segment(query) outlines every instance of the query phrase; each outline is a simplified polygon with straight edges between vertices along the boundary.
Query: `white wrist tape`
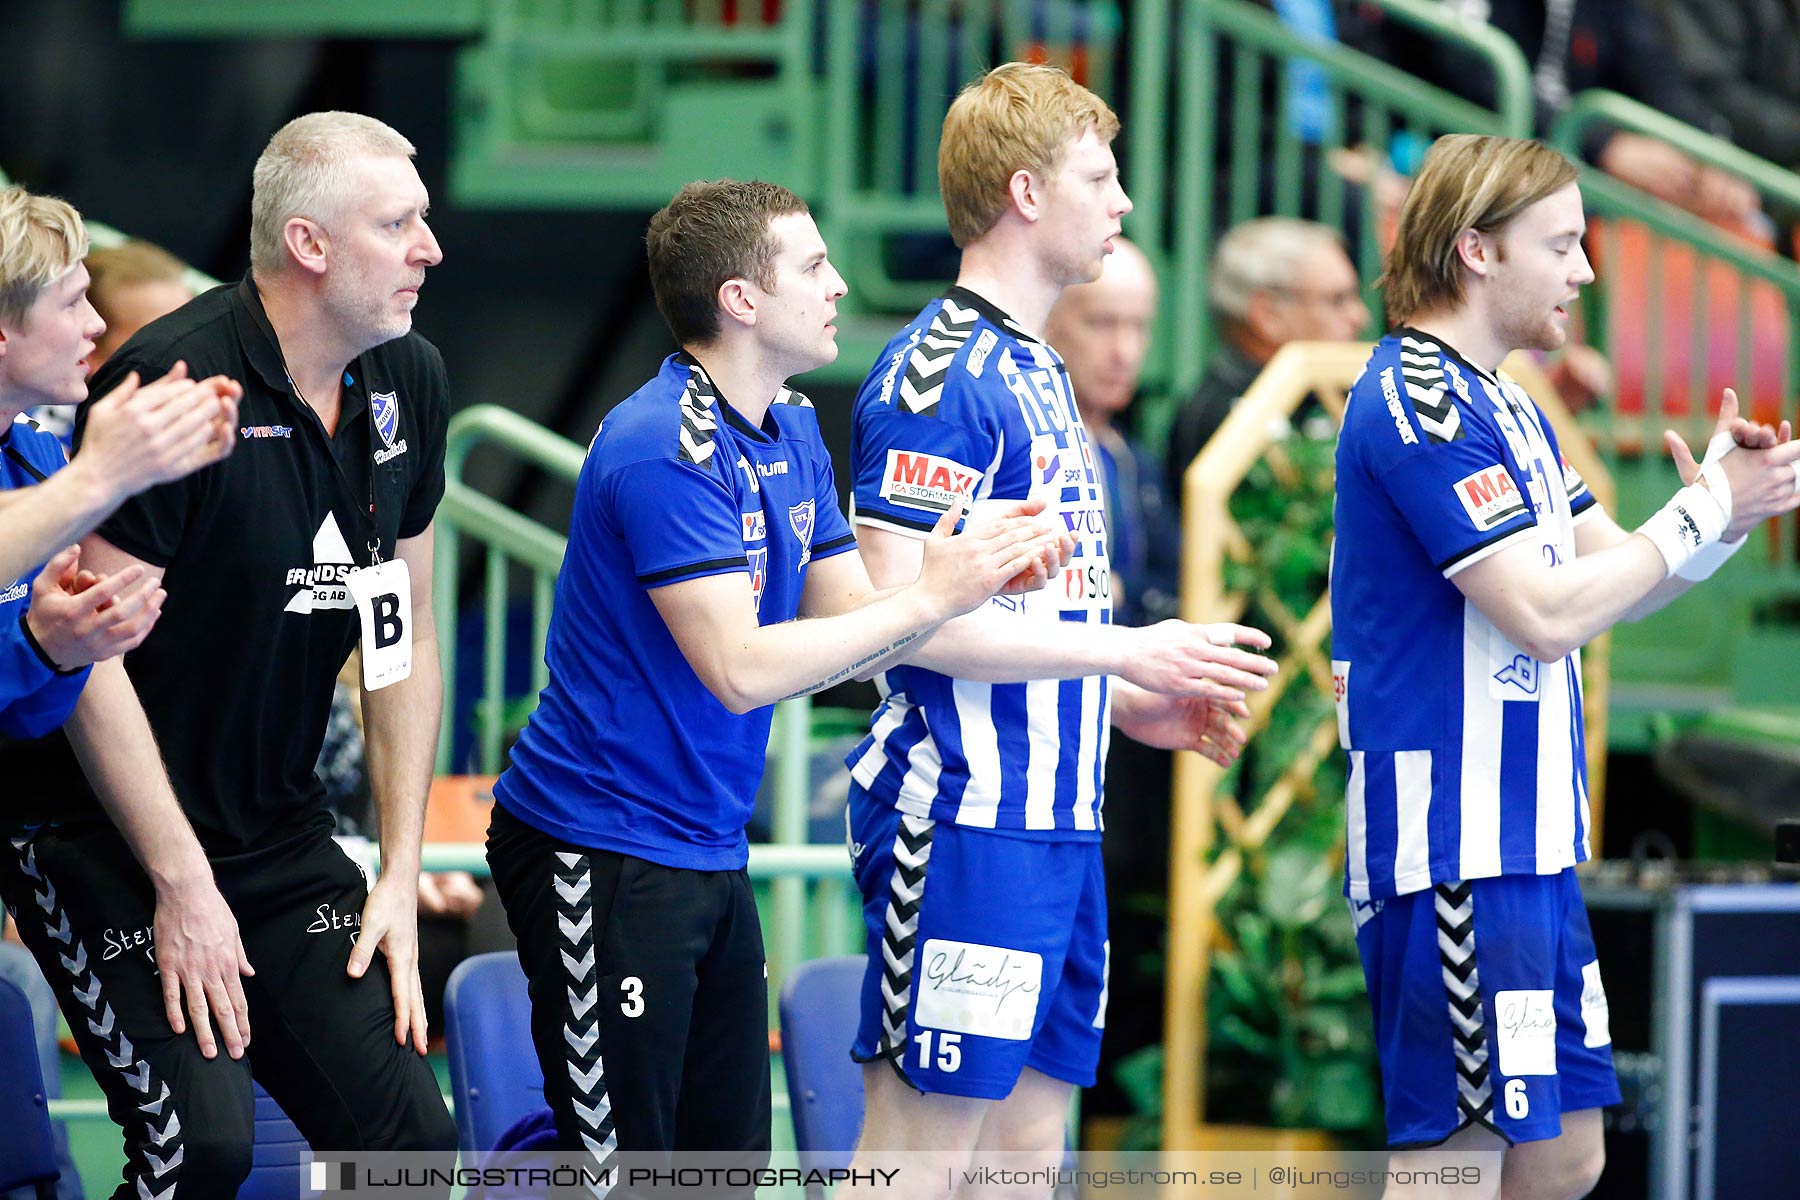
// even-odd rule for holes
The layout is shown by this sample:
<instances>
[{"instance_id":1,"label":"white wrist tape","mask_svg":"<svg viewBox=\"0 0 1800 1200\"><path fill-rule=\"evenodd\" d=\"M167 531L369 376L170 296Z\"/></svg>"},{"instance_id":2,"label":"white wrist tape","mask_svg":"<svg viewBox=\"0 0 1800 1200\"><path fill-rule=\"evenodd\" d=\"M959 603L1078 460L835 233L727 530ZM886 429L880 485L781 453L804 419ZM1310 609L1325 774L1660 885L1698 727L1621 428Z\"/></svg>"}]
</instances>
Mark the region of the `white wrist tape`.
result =
<instances>
[{"instance_id":1,"label":"white wrist tape","mask_svg":"<svg viewBox=\"0 0 1800 1200\"><path fill-rule=\"evenodd\" d=\"M1719 567L1746 544L1748 534L1734 541L1719 540L1694 553L1675 573L1684 579L1697 582L1711 577Z\"/></svg>"},{"instance_id":2,"label":"white wrist tape","mask_svg":"<svg viewBox=\"0 0 1800 1200\"><path fill-rule=\"evenodd\" d=\"M1640 526L1636 532L1648 537L1665 559L1666 575L1675 575L1703 550L1719 542L1727 521L1726 509L1711 490L1697 483L1680 488L1665 506Z\"/></svg>"},{"instance_id":3,"label":"white wrist tape","mask_svg":"<svg viewBox=\"0 0 1800 1200\"><path fill-rule=\"evenodd\" d=\"M1720 431L1714 434L1707 447L1705 456L1700 465L1700 476L1705 482L1724 512L1724 526L1729 527L1733 513L1733 500L1729 484L1721 465L1723 459L1738 448L1735 439L1728 431ZM1797 475L1797 487L1800 487L1800 475Z\"/></svg>"}]
</instances>

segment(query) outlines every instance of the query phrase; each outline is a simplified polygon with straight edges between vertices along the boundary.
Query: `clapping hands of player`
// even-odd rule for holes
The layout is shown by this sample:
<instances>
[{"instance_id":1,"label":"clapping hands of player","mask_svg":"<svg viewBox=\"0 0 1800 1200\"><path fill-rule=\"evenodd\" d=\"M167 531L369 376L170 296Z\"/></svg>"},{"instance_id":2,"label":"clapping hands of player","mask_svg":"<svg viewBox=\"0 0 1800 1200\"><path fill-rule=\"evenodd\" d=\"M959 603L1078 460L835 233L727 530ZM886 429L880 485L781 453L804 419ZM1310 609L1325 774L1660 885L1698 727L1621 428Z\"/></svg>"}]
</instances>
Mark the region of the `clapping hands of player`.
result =
<instances>
[{"instance_id":1,"label":"clapping hands of player","mask_svg":"<svg viewBox=\"0 0 1800 1200\"><path fill-rule=\"evenodd\" d=\"M137 563L103 578L79 567L80 547L70 546L53 557L34 580L25 622L45 654L62 670L71 671L122 654L139 645L158 619L166 594L158 585L141 583L145 570Z\"/></svg>"},{"instance_id":2,"label":"clapping hands of player","mask_svg":"<svg viewBox=\"0 0 1800 1200\"><path fill-rule=\"evenodd\" d=\"M219 375L200 380L188 379L186 363L178 362L163 377L146 385L135 372L90 408L77 464L95 471L123 496L175 479L224 458L232 448L242 385Z\"/></svg>"},{"instance_id":3,"label":"clapping hands of player","mask_svg":"<svg viewBox=\"0 0 1800 1200\"><path fill-rule=\"evenodd\" d=\"M1790 423L1784 420L1776 428L1741 417L1735 390L1726 388L1707 458L1717 463L1729 485L1728 510L1731 516L1723 537L1730 542L1738 540L1763 519L1800 508L1800 442L1793 441ZM1678 433L1668 429L1664 439L1684 484L1691 484L1701 477L1702 467ZM1729 444L1720 440L1729 435Z\"/></svg>"},{"instance_id":4,"label":"clapping hands of player","mask_svg":"<svg viewBox=\"0 0 1800 1200\"><path fill-rule=\"evenodd\" d=\"M1188 696L1166 696L1134 689L1115 693L1114 721L1120 730L1138 742L1161 749L1194 751L1222 767L1229 767L1238 757L1250 736L1240 721L1249 717L1249 709L1243 701L1217 701Z\"/></svg>"},{"instance_id":5,"label":"clapping hands of player","mask_svg":"<svg viewBox=\"0 0 1800 1200\"><path fill-rule=\"evenodd\" d=\"M1265 689L1279 667L1273 659L1239 648L1243 645L1266 650L1272 641L1266 633L1251 627L1228 623L1201 625L1179 620L1169 620L1130 632L1140 644L1123 678L1147 691L1169 696L1187 696L1229 705L1243 702L1246 693Z\"/></svg>"},{"instance_id":6,"label":"clapping hands of player","mask_svg":"<svg viewBox=\"0 0 1800 1200\"><path fill-rule=\"evenodd\" d=\"M948 606L950 617L973 610L995 594L1016 594L1041 589L1073 555L1074 544L1068 533L1041 516L1045 504L1040 498L1008 501L984 507L981 516L970 515L959 535L955 527L970 505L966 498L947 509L927 539L919 578L927 593Z\"/></svg>"}]
</instances>

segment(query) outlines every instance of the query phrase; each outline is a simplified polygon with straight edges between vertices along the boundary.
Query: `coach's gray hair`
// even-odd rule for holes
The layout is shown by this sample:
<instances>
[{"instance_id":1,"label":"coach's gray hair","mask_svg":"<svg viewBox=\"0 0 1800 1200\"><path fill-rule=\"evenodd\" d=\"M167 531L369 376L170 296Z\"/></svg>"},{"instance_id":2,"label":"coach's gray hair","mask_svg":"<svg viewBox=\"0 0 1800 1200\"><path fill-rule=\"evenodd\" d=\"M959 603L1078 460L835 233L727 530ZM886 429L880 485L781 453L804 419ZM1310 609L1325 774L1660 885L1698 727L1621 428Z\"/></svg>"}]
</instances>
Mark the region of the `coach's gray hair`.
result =
<instances>
[{"instance_id":1,"label":"coach's gray hair","mask_svg":"<svg viewBox=\"0 0 1800 1200\"><path fill-rule=\"evenodd\" d=\"M413 157L417 151L410 141L383 122L361 114L331 111L308 114L292 120L275 133L254 166L251 235L251 266L256 273L278 270L286 261L284 228L290 219L301 216L329 227L338 217L346 199L345 166L357 157Z\"/></svg>"},{"instance_id":2,"label":"coach's gray hair","mask_svg":"<svg viewBox=\"0 0 1800 1200\"><path fill-rule=\"evenodd\" d=\"M1264 217L1241 223L1228 231L1220 240L1215 252L1208 289L1209 305L1222 323L1242 325L1248 314L1252 295L1257 292L1278 291L1291 287L1302 261L1329 248L1344 248L1343 237L1333 229L1315 222L1283 217Z\"/></svg>"}]
</instances>

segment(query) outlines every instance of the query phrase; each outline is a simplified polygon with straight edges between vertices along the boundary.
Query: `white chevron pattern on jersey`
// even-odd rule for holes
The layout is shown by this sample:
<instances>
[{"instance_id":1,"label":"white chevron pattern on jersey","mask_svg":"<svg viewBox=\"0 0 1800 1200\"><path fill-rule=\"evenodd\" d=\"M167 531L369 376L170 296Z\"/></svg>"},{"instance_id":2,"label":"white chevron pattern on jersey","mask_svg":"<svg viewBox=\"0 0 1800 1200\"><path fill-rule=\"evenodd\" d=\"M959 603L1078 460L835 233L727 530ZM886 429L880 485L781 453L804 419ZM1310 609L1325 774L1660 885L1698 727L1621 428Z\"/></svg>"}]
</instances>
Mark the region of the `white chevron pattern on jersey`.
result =
<instances>
[{"instance_id":1,"label":"white chevron pattern on jersey","mask_svg":"<svg viewBox=\"0 0 1800 1200\"><path fill-rule=\"evenodd\" d=\"M782 385L778 390L773 403L778 404L789 404L807 408L814 407L813 402L804 394Z\"/></svg>"},{"instance_id":2,"label":"white chevron pattern on jersey","mask_svg":"<svg viewBox=\"0 0 1800 1200\"><path fill-rule=\"evenodd\" d=\"M590 865L587 855L558 851L552 881L557 897L557 922L562 945L558 950L564 967L569 1013L562 1031L568 1050L565 1061L571 1088L571 1106L582 1127L579 1137L604 1174L618 1148L599 1044L599 1021ZM611 1183L588 1183L596 1200L602 1200L611 1190Z\"/></svg>"},{"instance_id":3,"label":"white chevron pattern on jersey","mask_svg":"<svg viewBox=\"0 0 1800 1200\"><path fill-rule=\"evenodd\" d=\"M1401 373L1409 399L1429 440L1437 442L1450 442L1465 436L1455 398L1449 391L1442 364L1442 350L1436 343L1403 335L1401 346Z\"/></svg>"},{"instance_id":4,"label":"white chevron pattern on jersey","mask_svg":"<svg viewBox=\"0 0 1800 1200\"><path fill-rule=\"evenodd\" d=\"M689 378L680 402L681 419L679 459L699 465L707 464L714 454L717 423L710 410L717 394L704 370L696 363L691 364Z\"/></svg>"},{"instance_id":5,"label":"white chevron pattern on jersey","mask_svg":"<svg viewBox=\"0 0 1800 1200\"><path fill-rule=\"evenodd\" d=\"M900 400L910 412L930 415L940 401L949 366L959 350L971 336L979 319L978 311L945 299L937 316L909 355L899 390Z\"/></svg>"},{"instance_id":6,"label":"white chevron pattern on jersey","mask_svg":"<svg viewBox=\"0 0 1800 1200\"><path fill-rule=\"evenodd\" d=\"M1471 884L1466 881L1436 885L1434 898L1442 975L1448 996L1457 1072L1459 1124L1477 1123L1491 1124L1493 1104L1484 1013L1476 963Z\"/></svg>"},{"instance_id":7,"label":"white chevron pattern on jersey","mask_svg":"<svg viewBox=\"0 0 1800 1200\"><path fill-rule=\"evenodd\" d=\"M88 969L88 954L82 941L74 935L67 912L60 907L54 886L37 865L31 831L11 838L20 871L30 881L46 934L62 947L56 954L70 981L71 992L88 1014L82 1023L98 1044L100 1054L134 1094L130 1099L140 1116L136 1129L127 1130L125 1178L132 1180L139 1200L174 1200L185 1154L181 1123L166 1083L153 1073L148 1063L137 1057L133 1046L104 996L99 976Z\"/></svg>"},{"instance_id":8,"label":"white chevron pattern on jersey","mask_svg":"<svg viewBox=\"0 0 1800 1200\"><path fill-rule=\"evenodd\" d=\"M933 820L901 814L893 848L894 866L881 949L883 959L881 985L883 1004L883 1038L878 1052L897 1064L904 1054L919 917L935 825Z\"/></svg>"}]
</instances>

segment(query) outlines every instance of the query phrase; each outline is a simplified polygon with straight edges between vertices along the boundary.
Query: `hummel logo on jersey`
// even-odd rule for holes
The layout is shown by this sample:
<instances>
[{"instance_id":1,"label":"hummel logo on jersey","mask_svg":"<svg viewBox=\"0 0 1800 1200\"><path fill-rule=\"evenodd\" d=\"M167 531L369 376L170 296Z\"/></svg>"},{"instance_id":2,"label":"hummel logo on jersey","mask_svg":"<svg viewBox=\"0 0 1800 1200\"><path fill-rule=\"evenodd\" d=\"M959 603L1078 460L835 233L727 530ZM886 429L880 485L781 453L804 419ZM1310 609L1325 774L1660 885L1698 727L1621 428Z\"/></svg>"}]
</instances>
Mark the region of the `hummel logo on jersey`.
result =
<instances>
[{"instance_id":1,"label":"hummel logo on jersey","mask_svg":"<svg viewBox=\"0 0 1800 1200\"><path fill-rule=\"evenodd\" d=\"M790 525L801 547L801 554L797 568L803 569L810 560L812 535L814 530L815 507L813 499L809 499L788 509Z\"/></svg>"},{"instance_id":2,"label":"hummel logo on jersey","mask_svg":"<svg viewBox=\"0 0 1800 1200\"><path fill-rule=\"evenodd\" d=\"M757 473L763 477L783 476L789 473L789 464L786 459L771 463L756 463Z\"/></svg>"},{"instance_id":3,"label":"hummel logo on jersey","mask_svg":"<svg viewBox=\"0 0 1800 1200\"><path fill-rule=\"evenodd\" d=\"M1517 688L1525 694L1535 696L1538 690L1538 677L1539 665L1537 661L1524 653L1517 653L1510 663L1494 674L1493 679L1502 684L1509 684Z\"/></svg>"},{"instance_id":4,"label":"hummel logo on jersey","mask_svg":"<svg viewBox=\"0 0 1800 1200\"><path fill-rule=\"evenodd\" d=\"M951 459L934 455L889 449L882 483L879 492L880 496L896 503L942 513L960 498L971 494L982 475L979 471Z\"/></svg>"},{"instance_id":5,"label":"hummel logo on jersey","mask_svg":"<svg viewBox=\"0 0 1800 1200\"><path fill-rule=\"evenodd\" d=\"M1455 495L1477 529L1488 531L1526 511L1524 498L1507 468L1501 464L1496 464L1459 480L1454 486Z\"/></svg>"},{"instance_id":6,"label":"hummel logo on jersey","mask_svg":"<svg viewBox=\"0 0 1800 1200\"><path fill-rule=\"evenodd\" d=\"M355 563L333 514L328 513L313 540L314 566L289 569L286 584L301 588L289 601L283 610L291 613L308 614L321 610L354 608L354 603L345 580Z\"/></svg>"},{"instance_id":7,"label":"hummel logo on jersey","mask_svg":"<svg viewBox=\"0 0 1800 1200\"><path fill-rule=\"evenodd\" d=\"M23 580L14 583L0 593L0 604L7 604L26 597L30 590L30 584Z\"/></svg>"}]
</instances>

